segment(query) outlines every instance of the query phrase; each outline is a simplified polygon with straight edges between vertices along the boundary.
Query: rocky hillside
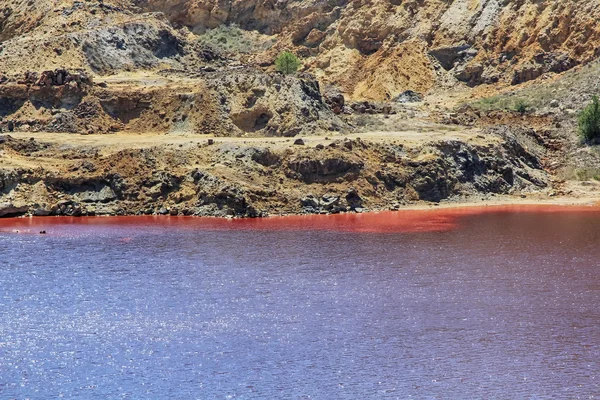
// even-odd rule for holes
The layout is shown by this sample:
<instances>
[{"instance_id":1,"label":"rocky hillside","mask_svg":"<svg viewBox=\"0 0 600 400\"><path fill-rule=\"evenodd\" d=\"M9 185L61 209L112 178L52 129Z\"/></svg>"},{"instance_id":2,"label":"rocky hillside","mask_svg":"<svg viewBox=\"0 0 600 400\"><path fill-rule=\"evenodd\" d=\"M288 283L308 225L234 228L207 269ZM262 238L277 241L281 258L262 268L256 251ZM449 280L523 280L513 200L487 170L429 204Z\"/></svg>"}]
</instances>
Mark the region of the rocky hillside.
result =
<instances>
[{"instance_id":1,"label":"rocky hillside","mask_svg":"<svg viewBox=\"0 0 600 400\"><path fill-rule=\"evenodd\" d=\"M454 79L473 85L496 83L516 84L534 79L546 73L561 72L596 58L600 34L596 22L600 14L600 3L596 1L566 0L561 1L501 0L339 0L331 1L309 0L140 0L135 3L145 11L164 11L170 21L199 33L222 24L236 23L245 29L278 36L278 42L269 56L286 47L292 47L307 60L307 67L324 80L342 86L351 96L378 99L391 98L406 89L425 91Z\"/></svg>"},{"instance_id":2,"label":"rocky hillside","mask_svg":"<svg viewBox=\"0 0 600 400\"><path fill-rule=\"evenodd\" d=\"M146 12L126 1L65 1L44 0L37 2L7 1L8 5L0 16L0 131L16 130L85 133L103 133L123 130L179 134L192 132L226 136L258 135L265 136L290 136L340 130L345 125L324 102L318 82L311 76L286 77L249 66L200 43L197 37L185 29L175 29L163 13Z\"/></svg>"},{"instance_id":3,"label":"rocky hillside","mask_svg":"<svg viewBox=\"0 0 600 400\"><path fill-rule=\"evenodd\" d=\"M0 83L0 131L63 132L91 134L115 132L126 130L143 133L165 133L170 134L202 133L217 136L294 136L298 134L308 135L324 131L340 131L345 125L324 102L317 83L310 77L287 77L282 75L266 74L251 69L238 69L220 72L200 73L192 80L181 82L159 77L142 85L137 82L113 80L110 85L105 83L95 84L87 74L58 69L40 74L30 73L23 79Z\"/></svg>"},{"instance_id":4,"label":"rocky hillside","mask_svg":"<svg viewBox=\"0 0 600 400\"><path fill-rule=\"evenodd\" d=\"M462 201L467 198L489 199L491 195L589 198L600 185L590 181L600 176L600 160L595 149L581 144L576 135L576 114L598 90L596 60L600 41L600 2L522 0L3 0L0 20L0 215L74 215L155 213L250 216L291 213L389 209L416 202ZM274 60L284 49L293 51L304 61L300 73L289 77L275 71Z\"/></svg>"},{"instance_id":5,"label":"rocky hillside","mask_svg":"<svg viewBox=\"0 0 600 400\"><path fill-rule=\"evenodd\" d=\"M5 74L20 73L28 70L40 72L46 70L59 68L84 69L98 74L102 74L139 69L176 66L182 57L188 56L194 58L189 62L202 62L202 53L198 51L184 51L186 38L177 33L162 14L138 13L132 11L130 6L118 1L64 1L44 0L33 2L17 0L7 0L2 3L8 3L0 17L0 72Z\"/></svg>"},{"instance_id":6,"label":"rocky hillside","mask_svg":"<svg viewBox=\"0 0 600 400\"><path fill-rule=\"evenodd\" d=\"M390 99L407 89L425 92L433 88L463 82L471 86L483 84L517 84L537 78L545 74L562 72L596 58L600 34L596 22L600 14L599 1L565 0L561 1L539 0L330 0L171 0L41 1L5 0L6 6L0 15L0 71L5 73L66 67L87 69L100 74L123 70L203 65L202 49L196 48L197 40L211 30L226 25L237 24L244 34L260 34L264 41L273 40L272 45L258 47L233 56L257 66L270 67L275 55L284 48L291 48L304 59L306 69L316 75L322 82L338 85L349 97L381 100ZM235 41L235 37L220 37L221 41Z\"/></svg>"}]
</instances>

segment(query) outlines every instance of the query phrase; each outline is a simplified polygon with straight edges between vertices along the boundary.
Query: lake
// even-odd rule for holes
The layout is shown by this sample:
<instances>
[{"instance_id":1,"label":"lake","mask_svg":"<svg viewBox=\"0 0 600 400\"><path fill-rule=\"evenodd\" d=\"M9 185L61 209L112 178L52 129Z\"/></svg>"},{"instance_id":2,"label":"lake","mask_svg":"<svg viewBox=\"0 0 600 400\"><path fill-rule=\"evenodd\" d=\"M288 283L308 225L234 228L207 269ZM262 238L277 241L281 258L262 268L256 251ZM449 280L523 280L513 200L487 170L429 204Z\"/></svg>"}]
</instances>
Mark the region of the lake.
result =
<instances>
[{"instance_id":1,"label":"lake","mask_svg":"<svg viewBox=\"0 0 600 400\"><path fill-rule=\"evenodd\" d=\"M37 218L0 220L0 398L157 399L408 399L491 399L594 398L600 394L600 208L515 206L390 212L375 214L268 218L260 220L235 220L183 217Z\"/></svg>"}]
</instances>

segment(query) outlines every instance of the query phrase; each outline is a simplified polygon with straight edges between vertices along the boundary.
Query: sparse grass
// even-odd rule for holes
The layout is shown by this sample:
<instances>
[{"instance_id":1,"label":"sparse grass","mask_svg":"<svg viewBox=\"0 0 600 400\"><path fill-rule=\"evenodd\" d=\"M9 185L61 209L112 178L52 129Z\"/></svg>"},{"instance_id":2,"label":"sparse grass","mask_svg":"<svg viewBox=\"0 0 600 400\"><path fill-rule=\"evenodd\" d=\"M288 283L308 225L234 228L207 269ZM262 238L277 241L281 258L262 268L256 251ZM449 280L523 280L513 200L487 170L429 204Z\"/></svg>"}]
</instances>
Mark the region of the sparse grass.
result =
<instances>
[{"instance_id":1,"label":"sparse grass","mask_svg":"<svg viewBox=\"0 0 600 400\"><path fill-rule=\"evenodd\" d=\"M531 107L530 99L506 95L499 95L481 99L471 104L475 108L484 111L507 110L516 111L524 115Z\"/></svg>"},{"instance_id":2,"label":"sparse grass","mask_svg":"<svg viewBox=\"0 0 600 400\"><path fill-rule=\"evenodd\" d=\"M384 128L384 124L382 120L375 115L367 114L356 114L353 119L355 125L359 132L366 132L375 130L379 130Z\"/></svg>"},{"instance_id":3,"label":"sparse grass","mask_svg":"<svg viewBox=\"0 0 600 400\"><path fill-rule=\"evenodd\" d=\"M230 25L222 25L214 29L207 31L198 38L199 42L222 52L229 53L252 53L267 50L273 46L276 40L275 38L255 32L243 30L235 23Z\"/></svg>"},{"instance_id":4,"label":"sparse grass","mask_svg":"<svg viewBox=\"0 0 600 400\"><path fill-rule=\"evenodd\" d=\"M578 180L583 181L587 181L591 180L600 181L600 170L594 169L584 169L580 170L577 170L577 174Z\"/></svg>"},{"instance_id":5,"label":"sparse grass","mask_svg":"<svg viewBox=\"0 0 600 400\"><path fill-rule=\"evenodd\" d=\"M514 91L476 100L469 104L473 107L482 111L505 110L516 110L517 102L524 101L528 106L529 110L543 108L549 106L551 101L556 99L567 108L575 109L581 109L585 105L580 102L589 100L592 96L598 92L598 74L600 74L600 63L594 62L579 69L569 71L558 78L546 81L541 81L522 88L516 87Z\"/></svg>"},{"instance_id":6,"label":"sparse grass","mask_svg":"<svg viewBox=\"0 0 600 400\"><path fill-rule=\"evenodd\" d=\"M457 132L463 130L461 129L465 129L463 127L448 125L439 125L441 126L436 126L436 129L440 131L447 132Z\"/></svg>"},{"instance_id":7,"label":"sparse grass","mask_svg":"<svg viewBox=\"0 0 600 400\"><path fill-rule=\"evenodd\" d=\"M357 127L366 127L373 126L378 124L378 122L374 116L366 114L360 114L355 117L354 121Z\"/></svg>"},{"instance_id":8,"label":"sparse grass","mask_svg":"<svg viewBox=\"0 0 600 400\"><path fill-rule=\"evenodd\" d=\"M483 98L472 103L471 104L474 108L479 109L483 111L504 110L510 109L510 99L506 97L501 95L489 97L487 98Z\"/></svg>"},{"instance_id":9,"label":"sparse grass","mask_svg":"<svg viewBox=\"0 0 600 400\"><path fill-rule=\"evenodd\" d=\"M560 175L561 178L567 180L574 180L582 182L593 180L600 181L600 169L592 167L578 168L571 166L569 166L564 169Z\"/></svg>"}]
</instances>

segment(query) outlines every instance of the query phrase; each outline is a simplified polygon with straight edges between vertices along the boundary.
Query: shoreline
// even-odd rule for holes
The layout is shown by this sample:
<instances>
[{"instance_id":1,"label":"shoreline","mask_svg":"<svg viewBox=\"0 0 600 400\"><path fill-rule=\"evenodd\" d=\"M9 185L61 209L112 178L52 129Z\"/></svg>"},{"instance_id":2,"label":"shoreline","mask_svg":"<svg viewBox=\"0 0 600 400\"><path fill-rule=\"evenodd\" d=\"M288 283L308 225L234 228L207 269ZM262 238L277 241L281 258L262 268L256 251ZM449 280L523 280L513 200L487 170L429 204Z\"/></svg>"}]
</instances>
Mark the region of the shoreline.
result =
<instances>
[{"instance_id":1,"label":"shoreline","mask_svg":"<svg viewBox=\"0 0 600 400\"><path fill-rule=\"evenodd\" d=\"M506 131L482 133L465 127L461 132L373 132L347 137L310 137L297 146L287 138L270 139L266 138L226 138L204 143L205 138L180 137L164 135L123 135L67 137L62 134L34 135L27 141L24 134L6 137L0 155L0 161L7 161L7 167L0 170L0 218L27 216L130 216L153 215L216 217L227 219L336 214L520 205L594 205L600 201L592 187L577 187L568 181L554 185L553 176L543 168L541 147L527 152L517 140L508 140ZM524 144L532 138L522 137Z\"/></svg>"},{"instance_id":2,"label":"shoreline","mask_svg":"<svg viewBox=\"0 0 600 400\"><path fill-rule=\"evenodd\" d=\"M539 207L541 212L544 207L558 209L576 208L580 210L585 209L591 210L597 208L600 212L600 198L587 197L583 198L558 197L549 199L537 198L504 197L492 200L443 201L439 203L413 204L402 206L397 209L374 209L361 212L351 211L344 211L337 213L297 213L275 214L254 217L242 216L202 215L132 214L80 215L76 216L62 215L49 215L45 216L27 215L0 217L0 222L10 220L20 220L67 219L71 220L117 218L153 218L196 219L234 220L265 220L279 218L318 217L324 217L344 215L356 216L387 213L400 213L414 211L456 211L466 209L473 211L510 211L514 208L534 209Z\"/></svg>"},{"instance_id":3,"label":"shoreline","mask_svg":"<svg viewBox=\"0 0 600 400\"><path fill-rule=\"evenodd\" d=\"M413 205L394 210L375 210L363 213L347 212L332 214L298 214L276 215L255 218L243 217L230 218L217 216L151 215L89 216L38 216L7 218L0 218L0 235L35 235L59 237L78 236L94 236L98 234L107 234L113 237L121 244L127 244L140 234L159 234L166 231L193 230L204 232L229 230L250 231L276 231L287 232L304 231L349 233L398 234L436 232L449 232L459 228L464 218L481 217L488 215L545 214L581 216L590 213L600 213L600 205L596 199L571 199L562 198L549 201L526 199L505 199L492 202L477 202L445 203L438 206L428 205Z\"/></svg>"},{"instance_id":4,"label":"shoreline","mask_svg":"<svg viewBox=\"0 0 600 400\"><path fill-rule=\"evenodd\" d=\"M564 197L544 198L536 198L507 197L498 199L488 200L456 202L449 201L436 204L429 204L423 205L419 204L403 206L399 210L426 210L464 208L476 208L495 207L504 206L508 207L513 206L549 206L572 207L600 207L600 198L593 197L577 198Z\"/></svg>"}]
</instances>

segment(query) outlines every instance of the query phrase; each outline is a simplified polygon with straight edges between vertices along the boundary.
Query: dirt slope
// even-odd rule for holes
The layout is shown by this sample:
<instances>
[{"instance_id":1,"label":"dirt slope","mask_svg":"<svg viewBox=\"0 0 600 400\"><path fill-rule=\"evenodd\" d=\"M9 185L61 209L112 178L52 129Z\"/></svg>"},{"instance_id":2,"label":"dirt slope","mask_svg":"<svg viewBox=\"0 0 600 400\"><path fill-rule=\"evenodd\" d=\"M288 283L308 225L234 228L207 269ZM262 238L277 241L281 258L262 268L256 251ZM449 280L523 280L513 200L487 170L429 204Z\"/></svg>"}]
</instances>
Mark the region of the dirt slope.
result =
<instances>
[{"instance_id":1,"label":"dirt slope","mask_svg":"<svg viewBox=\"0 0 600 400\"><path fill-rule=\"evenodd\" d=\"M550 1L508 0L352 0L173 0L41 1L5 0L6 6L0 16L0 71L6 73L62 67L85 68L98 73L172 66L201 64L200 49L194 47L199 35L222 25L237 24L245 31L255 31L273 38L275 43L266 50L262 47L241 58L259 65L270 66L275 55L284 48L291 48L304 59L306 69L314 74L324 83L339 85L349 97L381 100L390 99L407 89L423 92L460 81L472 86L484 83L505 85L525 82L548 73L558 73L596 58L600 40L600 30L596 23L600 14L600 2L576 0Z\"/></svg>"},{"instance_id":2,"label":"dirt slope","mask_svg":"<svg viewBox=\"0 0 600 400\"><path fill-rule=\"evenodd\" d=\"M445 81L446 75L472 85L497 82L514 84L534 79L547 72L561 72L596 58L600 34L596 21L600 15L600 2L579 0L543 1L521 0L516 1L488 0L407 0L341 0L324 2L316 0L159 0L142 0L135 3L145 10L162 10L173 23L187 26L198 33L225 23L236 23L245 29L278 35L279 41L269 55L273 56L283 47L292 47L307 60L307 67L325 81L341 85L349 95L380 100L392 97L406 89L425 91Z\"/></svg>"}]
</instances>

